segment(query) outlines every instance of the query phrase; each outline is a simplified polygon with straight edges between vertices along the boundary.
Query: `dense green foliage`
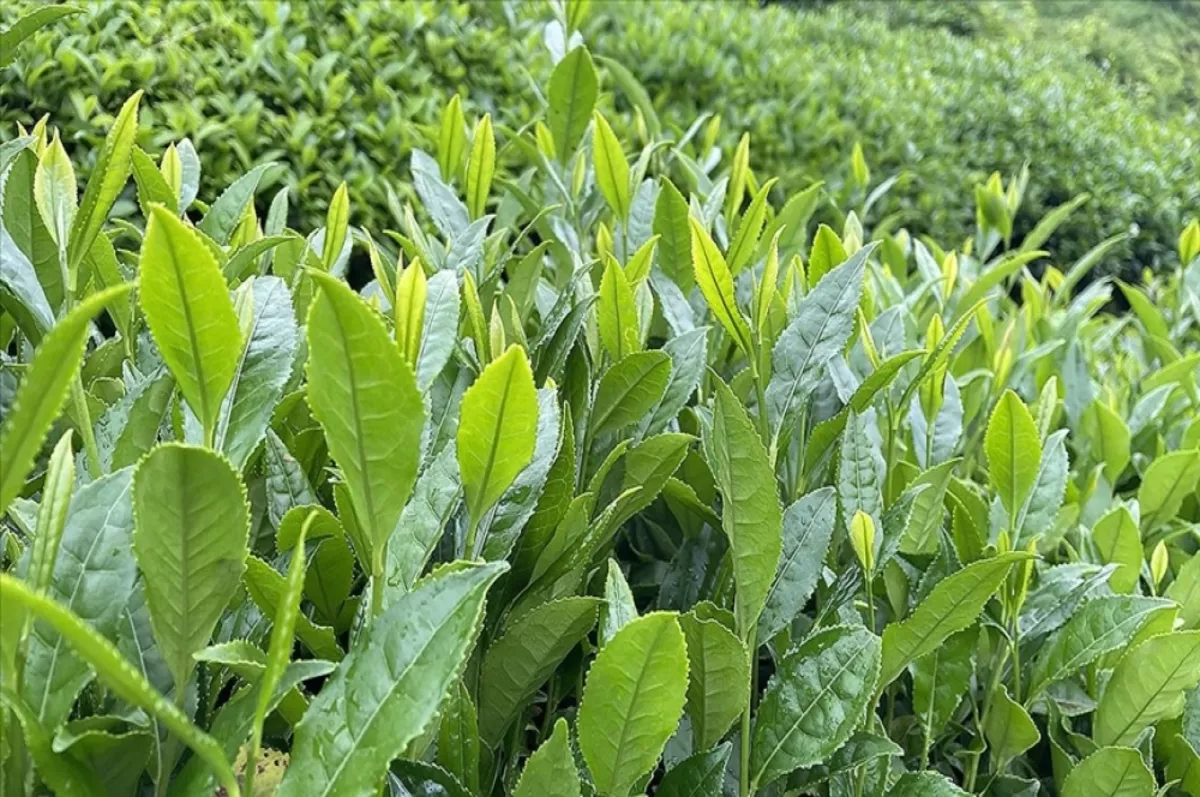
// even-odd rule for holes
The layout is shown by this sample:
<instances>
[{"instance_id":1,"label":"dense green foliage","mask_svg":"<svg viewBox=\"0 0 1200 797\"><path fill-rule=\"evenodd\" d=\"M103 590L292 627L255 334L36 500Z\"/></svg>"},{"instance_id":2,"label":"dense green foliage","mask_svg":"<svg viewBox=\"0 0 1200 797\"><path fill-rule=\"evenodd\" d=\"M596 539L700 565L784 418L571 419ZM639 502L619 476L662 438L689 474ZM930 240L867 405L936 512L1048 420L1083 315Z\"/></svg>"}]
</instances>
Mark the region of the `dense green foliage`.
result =
<instances>
[{"instance_id":1,"label":"dense green foliage","mask_svg":"<svg viewBox=\"0 0 1200 797\"><path fill-rule=\"evenodd\" d=\"M970 192L994 170L1013 173L1028 159L1038 174L1014 226L1024 233L1049 209L1085 191L1093 198L1064 225L1057 253L1065 260L1078 258L1096 241L1122 231L1133 234L1115 250L1128 275L1169 262L1174 235L1199 200L1196 84L1200 86L1200 44L1196 41L1197 6L1184 1L1151 13L1117 1L1090 15L1077 4L983 3L820 3L759 9L743 3L597 3L583 27L594 52L623 64L644 88L664 129L680 133L708 113L722 118L715 142L728 149L750 132L754 168L781 178L774 199L821 179L838 202L818 215L841 226L837 209L857 201L848 167L850 147L859 140L879 176L901 178L874 214L945 241L959 241L971 231ZM293 193L293 224L319 224L322 198L344 178L364 222L381 229L398 223L388 187L406 197L410 149L428 146L445 102L457 91L472 112L491 112L496 123L517 129L542 108L550 66L542 29L550 8L540 3L377 2L229 3L107 0L89 5L72 23L38 35L6 75L0 122L26 122L48 112L85 154L100 143L112 109L138 88L151 100L142 145L151 151L188 135L204 160L205 197L257 162L280 160ZM601 65L603 103L618 131L631 138L636 128L624 79ZM25 0L0 8L0 25L10 23L29 3Z\"/></svg>"},{"instance_id":2,"label":"dense green foliage","mask_svg":"<svg viewBox=\"0 0 1200 797\"><path fill-rule=\"evenodd\" d=\"M301 196L321 213L310 226L264 165L206 177L204 151L153 126L154 101L138 90L115 106L100 142L65 141L52 119L16 129L0 153L0 795L191 796L782 797L1200 797L1200 220L1175 233L1161 270L1131 283L1096 273L1125 236L1096 240L1079 259L1058 250L1085 197L1075 196L1024 226L1038 172L983 176L968 191L970 237L943 240L873 210L893 186L860 146L845 156L849 185L794 186L757 166L755 138L722 148L713 123L675 139L627 81L623 87L644 125L613 125L599 76L623 74L581 43L556 52L552 42L589 20L587 3L570 2L529 34L550 39L539 102L520 120L451 98L407 159L412 183L392 187L399 231L380 228L346 184L355 174L322 170ZM71 25L52 8L0 33L10 49L37 43L37 25ZM1132 310L1123 317L1102 312L1118 293ZM369 264L366 280L349 279L355 254Z\"/></svg>"}]
</instances>

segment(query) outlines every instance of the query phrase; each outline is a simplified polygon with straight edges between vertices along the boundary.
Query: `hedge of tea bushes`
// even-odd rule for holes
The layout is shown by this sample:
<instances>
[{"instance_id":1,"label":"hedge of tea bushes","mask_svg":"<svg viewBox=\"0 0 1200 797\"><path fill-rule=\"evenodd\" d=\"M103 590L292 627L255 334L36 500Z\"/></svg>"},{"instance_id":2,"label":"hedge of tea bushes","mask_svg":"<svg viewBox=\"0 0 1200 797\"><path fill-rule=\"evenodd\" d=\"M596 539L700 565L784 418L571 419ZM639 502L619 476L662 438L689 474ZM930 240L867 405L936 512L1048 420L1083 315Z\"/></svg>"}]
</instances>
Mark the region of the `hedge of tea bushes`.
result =
<instances>
[{"instance_id":1,"label":"hedge of tea bushes","mask_svg":"<svg viewBox=\"0 0 1200 797\"><path fill-rule=\"evenodd\" d=\"M1039 174L1014 225L1025 232L1048 210L1085 191L1093 198L1067 221L1060 234L1063 257L1077 259L1097 240L1130 232L1115 252L1127 275L1168 262L1174 236L1197 202L1197 124L1194 106L1186 101L1189 71L1168 72L1149 59L1132 86L1117 69L1103 70L1103 54L1137 52L1127 44L1096 51L1093 17L1060 24L997 5L927 5L889 10L877 3L754 6L740 3L593 3L581 30L596 54L623 64L644 90L660 126L678 137L705 114L721 117L713 142L728 148L749 132L755 167L780 177L776 197L821 179L843 208L857 200L849 166L851 146L859 141L878 176L899 178L891 193L875 206L876 217L948 240L963 239L972 228L971 192L994 171L1015 173L1027 159ZM188 135L204 158L206 189L260 161L279 160L286 169L270 179L291 186L293 221L314 225L322 217L318 201L345 178L365 220L394 227L398 205L385 186L410 199L409 152L432 141L448 96L459 92L469 111L491 112L496 123L517 126L545 103L540 91L554 63L548 43L561 50L561 29L547 38L544 26L557 7L541 3L231 3L102 1L40 33L6 74L0 121L29 123L50 112L69 140L96 146L119 103L135 89L147 90L156 133L140 142L150 148ZM604 100L617 130L634 136L645 123L634 119L626 77L602 65ZM0 9L0 24L7 24L32 3L23 0ZM827 221L842 221L833 206L820 210Z\"/></svg>"}]
</instances>

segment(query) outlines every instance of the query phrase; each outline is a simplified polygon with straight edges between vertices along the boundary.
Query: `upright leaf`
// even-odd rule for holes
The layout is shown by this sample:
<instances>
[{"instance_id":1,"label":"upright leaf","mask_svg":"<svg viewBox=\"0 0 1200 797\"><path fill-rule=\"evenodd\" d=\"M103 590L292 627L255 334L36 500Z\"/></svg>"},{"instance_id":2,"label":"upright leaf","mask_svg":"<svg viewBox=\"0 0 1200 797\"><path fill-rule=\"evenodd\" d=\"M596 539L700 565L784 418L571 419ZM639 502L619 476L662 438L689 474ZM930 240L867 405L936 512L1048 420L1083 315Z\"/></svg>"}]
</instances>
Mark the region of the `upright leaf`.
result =
<instances>
[{"instance_id":1,"label":"upright leaf","mask_svg":"<svg viewBox=\"0 0 1200 797\"><path fill-rule=\"evenodd\" d=\"M758 639L765 642L773 638L802 610L816 586L833 533L837 508L835 493L833 487L825 487L803 497L787 508L783 515L782 551L777 572L766 597L762 614L759 620Z\"/></svg>"},{"instance_id":2,"label":"upright leaf","mask_svg":"<svg viewBox=\"0 0 1200 797\"><path fill-rule=\"evenodd\" d=\"M564 719L558 719L551 735L529 758L513 792L513 797L580 797L581 785L570 743L568 726Z\"/></svg>"},{"instance_id":3,"label":"upright leaf","mask_svg":"<svg viewBox=\"0 0 1200 797\"><path fill-rule=\"evenodd\" d=\"M33 358L17 391L15 399L6 412L6 418L0 433L0 512L5 511L21 491L46 434L62 408L71 381L77 375L93 317L109 303L126 295L133 288L131 283L97 292L79 305L55 325L42 341Z\"/></svg>"},{"instance_id":4,"label":"upright leaf","mask_svg":"<svg viewBox=\"0 0 1200 797\"><path fill-rule=\"evenodd\" d=\"M1153 773L1148 767L1138 751L1128 747L1102 747L1074 767L1064 780L1062 787L1062 797L1152 797L1156 792L1157 784Z\"/></svg>"},{"instance_id":5,"label":"upright leaf","mask_svg":"<svg viewBox=\"0 0 1200 797\"><path fill-rule=\"evenodd\" d=\"M590 668L577 721L580 748L591 772L598 794L607 797L627 797L637 781L653 769L666 743L675 730L685 704L688 668L684 636L674 614L658 612L649 614L625 626L609 644L603 648Z\"/></svg>"},{"instance_id":6,"label":"upright leaf","mask_svg":"<svg viewBox=\"0 0 1200 797\"><path fill-rule=\"evenodd\" d=\"M242 349L241 333L233 304L216 259L195 231L166 208L157 206L152 209L142 247L139 267L141 304L150 330L167 365L176 379L187 402L200 419L209 440L215 431L222 401L232 381Z\"/></svg>"},{"instance_id":7,"label":"upright leaf","mask_svg":"<svg viewBox=\"0 0 1200 797\"><path fill-rule=\"evenodd\" d=\"M323 427L331 454L343 472L358 522L364 527L373 575L382 575L383 551L416 482L425 412L411 365L406 362L379 317L346 284L327 274L313 273L321 291L310 310L308 322L308 397L314 415Z\"/></svg>"},{"instance_id":8,"label":"upright leaf","mask_svg":"<svg viewBox=\"0 0 1200 797\"><path fill-rule=\"evenodd\" d=\"M880 639L863 628L839 626L817 632L783 658L764 695L756 719L750 764L751 792L794 770L819 763L848 740L863 718L873 698L880 669Z\"/></svg>"},{"instance_id":9,"label":"upright leaf","mask_svg":"<svg viewBox=\"0 0 1200 797\"><path fill-rule=\"evenodd\" d=\"M706 230L697 219L689 218L691 226L691 248L694 277L709 307L718 321L725 329L744 354L749 355L752 351L750 330L747 322L736 303L732 275L724 258Z\"/></svg>"},{"instance_id":10,"label":"upright leaf","mask_svg":"<svg viewBox=\"0 0 1200 797\"><path fill-rule=\"evenodd\" d=\"M556 66L551 77L548 97L549 103L548 122L559 161L565 164L576 148L585 131L597 98L597 80L593 61L586 47L574 47Z\"/></svg>"},{"instance_id":11,"label":"upright leaf","mask_svg":"<svg viewBox=\"0 0 1200 797\"><path fill-rule=\"evenodd\" d=\"M773 435L777 436L782 425L814 389L830 358L841 352L853 329L855 312L861 297L865 264L876 245L867 244L834 270L799 301L796 313L775 344L772 361L774 370L766 391L767 409Z\"/></svg>"},{"instance_id":12,"label":"upright leaf","mask_svg":"<svg viewBox=\"0 0 1200 797\"><path fill-rule=\"evenodd\" d=\"M373 797L388 765L429 723L473 644L481 619L484 597L490 584L507 569L506 563L463 564L431 576L366 626L354 647L327 682L296 729L291 762L278 793L282 797L333 795L340 797Z\"/></svg>"},{"instance_id":13,"label":"upright leaf","mask_svg":"<svg viewBox=\"0 0 1200 797\"><path fill-rule=\"evenodd\" d=\"M1042 445L1032 416L1022 400L1012 390L1005 390L989 420L985 440L990 480L1010 518L1014 518L1028 496L1036 479L1042 452Z\"/></svg>"},{"instance_id":14,"label":"upright leaf","mask_svg":"<svg viewBox=\"0 0 1200 797\"><path fill-rule=\"evenodd\" d=\"M487 509L496 503L532 458L536 442L538 400L531 367L523 348L514 345L489 364L463 396L461 415L457 436L458 461L469 515L473 523L477 523Z\"/></svg>"},{"instance_id":15,"label":"upright leaf","mask_svg":"<svg viewBox=\"0 0 1200 797\"><path fill-rule=\"evenodd\" d=\"M715 619L702 618L692 611L681 616L679 621L684 633L689 664L686 711L691 720L694 749L706 750L717 744L746 706L750 679L750 658L745 646L731 630Z\"/></svg>"},{"instance_id":16,"label":"upright leaf","mask_svg":"<svg viewBox=\"0 0 1200 797\"><path fill-rule=\"evenodd\" d=\"M71 230L68 252L68 266L73 269L82 261L102 227L113 204L124 187L131 171L131 157L138 129L138 107L142 93L139 89L126 101L117 116L98 154Z\"/></svg>"},{"instance_id":17,"label":"upright leaf","mask_svg":"<svg viewBox=\"0 0 1200 797\"><path fill-rule=\"evenodd\" d=\"M133 553L142 572L155 637L174 678L176 689L184 689L195 663L191 654L208 644L218 620L240 582L247 554L249 517L245 489L238 474L224 458L208 450L169 442L156 448L139 463L133 479L134 518Z\"/></svg>"},{"instance_id":18,"label":"upright leaf","mask_svg":"<svg viewBox=\"0 0 1200 797\"><path fill-rule=\"evenodd\" d=\"M597 184L613 212L624 223L629 220L630 202L629 165L619 141L609 125L600 112L593 112L593 155Z\"/></svg>"},{"instance_id":19,"label":"upright leaf","mask_svg":"<svg viewBox=\"0 0 1200 797\"><path fill-rule=\"evenodd\" d=\"M707 447L714 478L723 496L722 525L731 545L736 593L735 611L739 635L747 640L754 630L776 572L782 549L782 517L774 475L767 453L744 408L731 389L718 379L715 383L715 397L711 441Z\"/></svg>"}]
</instances>

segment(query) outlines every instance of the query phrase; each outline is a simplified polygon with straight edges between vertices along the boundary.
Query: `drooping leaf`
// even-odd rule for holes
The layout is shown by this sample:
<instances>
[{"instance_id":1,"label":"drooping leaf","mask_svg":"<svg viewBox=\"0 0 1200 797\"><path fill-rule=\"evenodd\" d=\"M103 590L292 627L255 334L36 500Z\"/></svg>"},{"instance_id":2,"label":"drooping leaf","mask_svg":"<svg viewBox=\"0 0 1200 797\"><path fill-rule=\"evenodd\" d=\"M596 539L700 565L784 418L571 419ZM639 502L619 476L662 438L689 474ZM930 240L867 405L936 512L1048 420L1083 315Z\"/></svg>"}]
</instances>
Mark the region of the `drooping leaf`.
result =
<instances>
[{"instance_id":1,"label":"drooping leaf","mask_svg":"<svg viewBox=\"0 0 1200 797\"><path fill-rule=\"evenodd\" d=\"M124 700L137 706L159 719L177 737L190 747L204 763L216 773L220 783L231 795L238 793L237 781L224 753L216 742L193 724L181 711L159 694L131 664L123 658L117 648L90 628L87 624L55 601L32 592L20 582L5 574L0 574L0 600L22 606L49 624L70 643L75 651L94 668L107 687Z\"/></svg>"},{"instance_id":2,"label":"drooping leaf","mask_svg":"<svg viewBox=\"0 0 1200 797\"><path fill-rule=\"evenodd\" d=\"M721 797L725 773L732 749L732 744L727 742L705 752L699 752L678 763L667 772L658 786L656 794L662 797Z\"/></svg>"},{"instance_id":3,"label":"drooping leaf","mask_svg":"<svg viewBox=\"0 0 1200 797\"><path fill-rule=\"evenodd\" d=\"M1104 689L1094 719L1093 738L1100 746L1132 744L1145 728L1161 720L1177 716L1182 711L1184 692L1200 684L1200 630L1162 634L1147 640L1122 657Z\"/></svg>"},{"instance_id":4,"label":"drooping leaf","mask_svg":"<svg viewBox=\"0 0 1200 797\"><path fill-rule=\"evenodd\" d=\"M490 747L496 746L501 740L509 725L531 696L550 676L561 661L595 625L599 601L589 597L570 597L544 604L517 618L499 639L489 647L483 661L479 698L479 724L481 740Z\"/></svg>"}]
</instances>

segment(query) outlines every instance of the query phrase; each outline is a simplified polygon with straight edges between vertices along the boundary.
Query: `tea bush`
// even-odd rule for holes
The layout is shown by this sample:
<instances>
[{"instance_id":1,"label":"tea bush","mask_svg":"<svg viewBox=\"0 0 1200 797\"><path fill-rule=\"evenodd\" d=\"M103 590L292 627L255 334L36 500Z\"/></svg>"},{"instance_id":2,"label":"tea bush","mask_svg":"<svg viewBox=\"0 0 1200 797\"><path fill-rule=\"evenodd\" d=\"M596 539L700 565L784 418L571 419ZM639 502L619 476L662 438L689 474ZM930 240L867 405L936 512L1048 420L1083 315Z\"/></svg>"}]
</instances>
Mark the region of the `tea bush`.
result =
<instances>
[{"instance_id":1,"label":"tea bush","mask_svg":"<svg viewBox=\"0 0 1200 797\"><path fill-rule=\"evenodd\" d=\"M374 228L343 182L328 194L318 227L293 227L289 192L272 190L260 165L207 192L202 153L149 127L154 103L138 91L120 105L83 181L51 118L0 144L0 793L20 795L415 795L952 797L956 795L1200 795L1200 221L1177 234L1171 266L1134 284L1093 273L1123 240L1113 235L1077 259L1050 254L1081 199L1055 207L1025 233L1017 226L1038 173L995 174L974 184L971 236L943 242L870 212L889 188L859 148L848 165L853 182L837 228L815 221L832 200L823 185L787 189L755 164L754 142L721 149L711 124L677 139L648 129L642 145L616 133L601 102L595 57L582 43L561 51L540 91L548 105L512 127L449 102L429 148L410 153L411 201L395 186L399 231ZM588 7L570 2L554 23L570 42ZM345 280L353 252L365 256L371 276L359 290ZM1101 312L1117 292L1133 309L1123 317Z\"/></svg>"},{"instance_id":2,"label":"tea bush","mask_svg":"<svg viewBox=\"0 0 1200 797\"><path fill-rule=\"evenodd\" d=\"M642 85L664 130L680 134L705 113L722 117L717 143L731 149L744 132L752 134L754 167L782 179L778 195L821 179L843 207L851 204L850 147L860 140L879 174L901 180L876 210L916 231L954 242L969 235L973 221L965 197L994 170L1013 173L1028 159L1039 174L1015 223L1022 233L1053 207L1085 191L1094 198L1063 225L1056 255L1077 260L1096 241L1124 231L1133 233L1115 252L1128 275L1169 262L1176 232L1199 202L1195 59L1174 70L1138 51L1169 52L1163 42L1187 42L1189 17L1167 11L1137 28L1134 46L1106 44L1130 15L1109 24L1051 16L1036 24L1021 4L821 4L814 10L727 3L597 3L583 30L596 52L623 64ZM144 146L154 150L187 135L203 157L206 196L258 162L278 159L287 169L278 176L293 188L293 225L319 225L320 203L344 178L365 222L377 228L397 223L386 186L403 193L411 148L428 147L442 106L457 91L473 110L516 129L544 106L538 87L550 70L543 33L549 6L540 3L380 2L230 3L105 1L87 5L84 15L31 41L29 53L8 71L0 121L24 123L50 112L70 140L93 152L112 118L105 114L137 89L153 100ZM599 72L620 113L610 114L618 133L636 135L622 77L605 66ZM29 0L0 8L0 24L11 22Z\"/></svg>"}]
</instances>

